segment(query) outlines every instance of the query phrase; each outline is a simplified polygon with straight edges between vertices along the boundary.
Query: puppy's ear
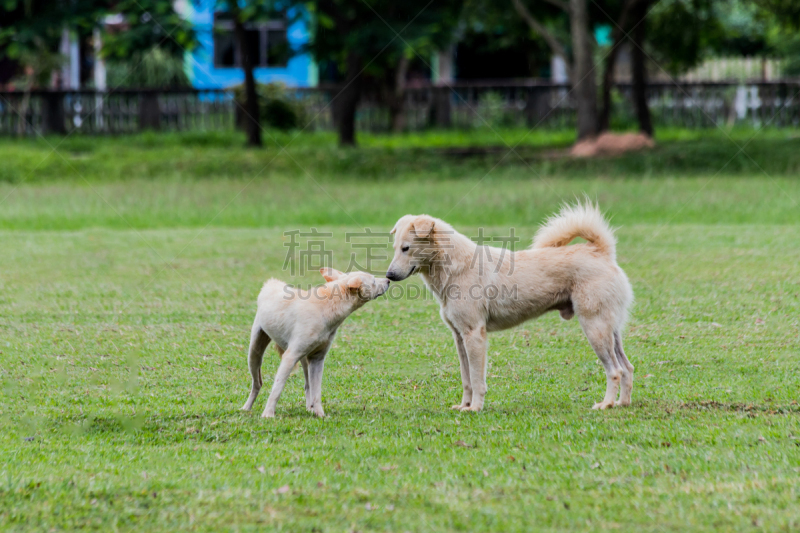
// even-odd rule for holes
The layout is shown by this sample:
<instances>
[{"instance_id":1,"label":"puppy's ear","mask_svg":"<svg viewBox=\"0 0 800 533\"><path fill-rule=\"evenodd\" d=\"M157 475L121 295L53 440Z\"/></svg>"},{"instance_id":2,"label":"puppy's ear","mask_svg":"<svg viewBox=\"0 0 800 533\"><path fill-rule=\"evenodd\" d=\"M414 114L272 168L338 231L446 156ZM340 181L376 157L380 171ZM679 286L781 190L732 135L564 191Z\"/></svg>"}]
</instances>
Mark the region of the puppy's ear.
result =
<instances>
[{"instance_id":1,"label":"puppy's ear","mask_svg":"<svg viewBox=\"0 0 800 533\"><path fill-rule=\"evenodd\" d=\"M361 277L357 276L349 280L347 285L349 289L359 289L362 285L362 281Z\"/></svg>"},{"instance_id":2,"label":"puppy's ear","mask_svg":"<svg viewBox=\"0 0 800 533\"><path fill-rule=\"evenodd\" d=\"M324 279L328 282L334 281L339 278L343 273L333 268L326 267L320 268L320 272Z\"/></svg>"},{"instance_id":3,"label":"puppy's ear","mask_svg":"<svg viewBox=\"0 0 800 533\"><path fill-rule=\"evenodd\" d=\"M414 231L418 237L426 238L430 237L435 225L435 220L431 217L427 215L421 215L415 219L413 223L413 227Z\"/></svg>"}]
</instances>

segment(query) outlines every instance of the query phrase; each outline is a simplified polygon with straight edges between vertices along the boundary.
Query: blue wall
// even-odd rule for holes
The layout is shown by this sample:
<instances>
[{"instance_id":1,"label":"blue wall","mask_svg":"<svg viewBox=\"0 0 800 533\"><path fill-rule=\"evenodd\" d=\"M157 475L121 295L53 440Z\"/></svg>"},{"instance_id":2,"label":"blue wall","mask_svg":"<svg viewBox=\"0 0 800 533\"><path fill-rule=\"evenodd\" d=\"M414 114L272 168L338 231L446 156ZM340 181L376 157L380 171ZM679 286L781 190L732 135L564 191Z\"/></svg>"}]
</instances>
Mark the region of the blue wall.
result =
<instances>
[{"instance_id":1,"label":"blue wall","mask_svg":"<svg viewBox=\"0 0 800 533\"><path fill-rule=\"evenodd\" d=\"M188 19L192 22L198 38L198 45L190 52L186 52L185 61L188 76L195 88L223 88L243 83L244 75L240 68L218 68L214 66L213 41L213 20L214 8L217 2L213 0L202 0L198 2L191 2ZM309 54L293 55L286 67L258 67L254 71L257 82L266 83L279 81L291 86L316 86L318 79L318 69ZM297 50L309 41L309 33L306 23L300 19L287 28L287 39L293 50Z\"/></svg>"}]
</instances>

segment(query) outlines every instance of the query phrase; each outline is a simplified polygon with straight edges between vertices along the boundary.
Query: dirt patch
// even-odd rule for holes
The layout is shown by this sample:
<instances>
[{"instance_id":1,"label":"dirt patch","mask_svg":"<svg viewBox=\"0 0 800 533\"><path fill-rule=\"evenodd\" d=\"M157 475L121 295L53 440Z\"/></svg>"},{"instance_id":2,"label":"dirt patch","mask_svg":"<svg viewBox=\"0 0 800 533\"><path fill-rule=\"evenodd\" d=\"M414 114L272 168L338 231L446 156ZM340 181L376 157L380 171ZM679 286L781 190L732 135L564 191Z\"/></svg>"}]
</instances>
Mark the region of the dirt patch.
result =
<instances>
[{"instance_id":1,"label":"dirt patch","mask_svg":"<svg viewBox=\"0 0 800 533\"><path fill-rule=\"evenodd\" d=\"M681 403L679 409L702 410L712 410L731 411L748 413L752 416L759 414L796 414L800 413L800 408L796 401L788 405L771 405L732 403L726 403L711 400L693 401Z\"/></svg>"},{"instance_id":2,"label":"dirt patch","mask_svg":"<svg viewBox=\"0 0 800 533\"><path fill-rule=\"evenodd\" d=\"M621 155L627 152L641 150L647 148L651 148L655 146L653 139L647 135L642 133L628 133L618 134L606 132L596 137L577 142L570 150L570 155L574 157L585 157L614 156Z\"/></svg>"}]
</instances>

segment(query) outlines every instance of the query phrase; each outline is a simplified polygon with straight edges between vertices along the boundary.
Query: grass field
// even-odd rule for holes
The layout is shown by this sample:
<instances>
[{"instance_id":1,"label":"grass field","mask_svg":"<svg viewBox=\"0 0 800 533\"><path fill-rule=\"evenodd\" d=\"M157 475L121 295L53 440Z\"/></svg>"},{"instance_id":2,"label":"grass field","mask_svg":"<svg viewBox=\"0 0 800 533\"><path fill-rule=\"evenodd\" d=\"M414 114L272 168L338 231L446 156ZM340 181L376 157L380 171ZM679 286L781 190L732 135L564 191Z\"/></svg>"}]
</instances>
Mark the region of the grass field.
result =
<instances>
[{"instance_id":1,"label":"grass field","mask_svg":"<svg viewBox=\"0 0 800 533\"><path fill-rule=\"evenodd\" d=\"M654 152L592 162L567 161L553 155L572 140L568 133L523 137L524 132L503 132L510 144L522 141L517 155L452 156L448 147L503 144L487 132L362 138L363 149L341 151L324 135L300 137L288 150L245 151L234 136L145 136L115 139L75 138L0 142L0 336L0 530L49 530L510 531L687 531L793 531L800 528L800 212L800 141L791 130L762 132L737 154L754 132L733 131L733 143L720 133L664 132ZM265 391L251 414L238 411L250 388L245 349L260 284L271 275L303 285L321 283L317 273L284 272L288 230L328 232L335 267L346 268L353 247L348 232L385 231L405 212L425 212L448 219L466 234L506 235L513 226L523 246L559 203L585 193L599 200L619 228L618 259L633 283L637 301L624 342L637 373L632 408L599 412L589 409L603 394L606 379L576 321L563 322L555 314L491 336L487 408L478 415L450 411L461 395L456 349L431 297L383 298L364 307L345 322L327 360L323 392L326 419L314 419L304 410L301 375L291 377L273 420L261 420ZM264 364L267 377L278 365L271 346ZM413 278L398 285L410 292L422 282Z\"/></svg>"}]
</instances>

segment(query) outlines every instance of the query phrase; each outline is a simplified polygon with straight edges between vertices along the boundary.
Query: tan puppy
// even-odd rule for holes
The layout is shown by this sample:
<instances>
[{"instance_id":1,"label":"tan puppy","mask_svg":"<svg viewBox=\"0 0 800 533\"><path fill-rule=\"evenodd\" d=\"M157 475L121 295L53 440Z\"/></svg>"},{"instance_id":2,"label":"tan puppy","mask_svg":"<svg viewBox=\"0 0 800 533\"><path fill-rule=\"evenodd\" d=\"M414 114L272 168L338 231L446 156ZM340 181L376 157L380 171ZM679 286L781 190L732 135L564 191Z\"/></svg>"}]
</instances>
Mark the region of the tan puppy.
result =
<instances>
[{"instance_id":1,"label":"tan puppy","mask_svg":"<svg viewBox=\"0 0 800 533\"><path fill-rule=\"evenodd\" d=\"M377 279L370 274L362 272L346 273L324 267L320 271L327 282L324 286L315 287L307 291L293 288L276 279L270 279L264 285L258 297L258 307L251 333L249 352L249 366L252 377L251 394L241 410L250 411L262 387L261 368L264 351L271 340L276 343L281 360L268 401L261 417L274 417L276 405L291 371L298 361L302 364L305 377L306 408L318 416L324 416L321 400L321 386L325 356L329 350L338 328L350 314L366 303L385 293L390 283L388 279Z\"/></svg>"},{"instance_id":2,"label":"tan puppy","mask_svg":"<svg viewBox=\"0 0 800 533\"><path fill-rule=\"evenodd\" d=\"M606 397L593 408L600 409L630 405L634 370L623 351L621 333L633 295L630 283L615 259L616 238L597 207L588 202L583 205L565 206L559 215L549 219L537 234L531 248L517 252L478 245L443 221L426 215L402 217L395 226L394 256L387 273L389 280L398 281L418 272L439 302L441 317L452 331L459 356L463 389L462 401L455 409L481 411L486 392L487 332L506 329L556 309L566 321L577 314L583 330L605 369L607 380ZM577 236L589 242L567 246Z\"/></svg>"}]
</instances>

